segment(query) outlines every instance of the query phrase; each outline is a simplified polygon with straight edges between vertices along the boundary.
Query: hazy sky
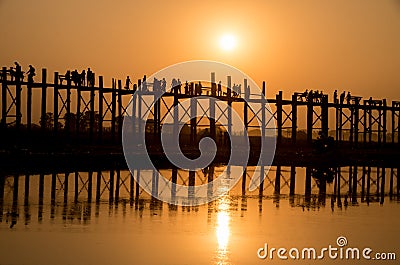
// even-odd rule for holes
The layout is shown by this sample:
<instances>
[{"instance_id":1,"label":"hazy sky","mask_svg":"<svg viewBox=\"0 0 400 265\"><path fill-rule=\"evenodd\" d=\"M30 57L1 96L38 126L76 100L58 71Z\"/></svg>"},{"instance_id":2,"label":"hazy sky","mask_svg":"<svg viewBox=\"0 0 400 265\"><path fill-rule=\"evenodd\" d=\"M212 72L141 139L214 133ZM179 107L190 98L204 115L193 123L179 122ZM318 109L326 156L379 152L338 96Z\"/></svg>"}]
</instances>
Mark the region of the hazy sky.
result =
<instances>
[{"instance_id":1,"label":"hazy sky","mask_svg":"<svg viewBox=\"0 0 400 265\"><path fill-rule=\"evenodd\" d=\"M285 97L289 97L289 93L307 88L324 89L330 92L335 88L349 90L358 95L382 98L400 99L400 0L367 0L239 1L172 1L156 0L144 1L120 0L116 1L92 0L55 1L51 0L0 0L0 32L1 40L0 59L1 65L9 66L17 59L25 68L31 63L38 69L45 66L51 71L63 72L67 69L80 69L91 67L99 75L104 75L107 81L113 77L123 78L129 74L135 80L145 74L149 75L171 64L194 59L210 59L230 64L250 75L259 85L263 79L268 83L268 96L272 96L277 90L282 89ZM227 32L237 38L237 47L230 52L220 49L219 38Z\"/></svg>"}]
</instances>

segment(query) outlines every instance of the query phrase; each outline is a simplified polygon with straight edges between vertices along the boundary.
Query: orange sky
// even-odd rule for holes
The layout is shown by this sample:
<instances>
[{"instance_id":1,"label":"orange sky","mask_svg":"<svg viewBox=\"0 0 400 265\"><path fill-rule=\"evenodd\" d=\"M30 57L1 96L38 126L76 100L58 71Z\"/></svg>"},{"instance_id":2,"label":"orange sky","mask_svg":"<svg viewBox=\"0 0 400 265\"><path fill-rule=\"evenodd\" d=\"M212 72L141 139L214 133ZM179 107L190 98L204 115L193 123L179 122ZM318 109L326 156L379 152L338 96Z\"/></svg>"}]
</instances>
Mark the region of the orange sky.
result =
<instances>
[{"instance_id":1,"label":"orange sky","mask_svg":"<svg viewBox=\"0 0 400 265\"><path fill-rule=\"evenodd\" d=\"M141 1L121 0L117 1L91 0L80 1L22 0L0 0L0 32L1 40L0 59L1 65L10 66L17 59L25 69L31 63L38 69L45 66L51 71L65 72L66 68L75 69L92 68L99 75L104 75L107 81L114 77L123 78L129 74L135 80L145 74L150 74L173 63L196 59L208 59L223 62L239 68L254 79L259 85L263 79L269 84L267 94L269 98L280 89L284 90L284 97L289 99L289 93L307 88L324 89L330 93L334 88L351 90L354 95L371 96L379 98L400 99L400 0L354 0L254 1ZM229 52L221 50L218 43L223 33L230 33L236 36L238 43L236 49Z\"/></svg>"}]
</instances>

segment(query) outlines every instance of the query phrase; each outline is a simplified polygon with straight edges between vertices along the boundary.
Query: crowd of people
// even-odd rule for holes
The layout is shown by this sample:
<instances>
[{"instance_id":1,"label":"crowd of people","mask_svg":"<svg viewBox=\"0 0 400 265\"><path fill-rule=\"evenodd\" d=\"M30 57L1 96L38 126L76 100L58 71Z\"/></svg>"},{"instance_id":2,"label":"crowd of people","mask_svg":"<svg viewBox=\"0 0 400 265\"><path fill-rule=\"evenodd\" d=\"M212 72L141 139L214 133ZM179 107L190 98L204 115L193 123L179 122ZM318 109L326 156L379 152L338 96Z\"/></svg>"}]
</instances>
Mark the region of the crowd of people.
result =
<instances>
[{"instance_id":1,"label":"crowd of people","mask_svg":"<svg viewBox=\"0 0 400 265\"><path fill-rule=\"evenodd\" d=\"M7 69L6 72L10 77L10 81L12 82L16 81L23 82L26 74L28 78L28 83L33 83L34 81L33 79L36 74L35 69L32 65L29 65L28 68L29 68L27 72L22 71L22 67L21 66L18 62L14 62L15 67L12 66Z\"/></svg>"},{"instance_id":2,"label":"crowd of people","mask_svg":"<svg viewBox=\"0 0 400 265\"><path fill-rule=\"evenodd\" d=\"M311 90L309 92L307 88L303 93L297 93L299 96L301 101L308 101L314 99L315 99L316 102L320 102L323 96L323 92L318 90L315 91Z\"/></svg>"},{"instance_id":3,"label":"crowd of people","mask_svg":"<svg viewBox=\"0 0 400 265\"><path fill-rule=\"evenodd\" d=\"M87 71L83 70L80 74L76 69L73 71L67 70L65 74L66 75L59 75L60 84L62 85L64 80L73 82L75 86L83 86L94 87L95 83L95 76L93 72L92 72L90 68L88 68Z\"/></svg>"},{"instance_id":4,"label":"crowd of people","mask_svg":"<svg viewBox=\"0 0 400 265\"><path fill-rule=\"evenodd\" d=\"M346 91L343 91L340 95L338 99L338 93L336 89L334 92L333 98L334 96L334 103L337 104L342 104L346 101L347 104L351 104L351 100L353 99L350 92L347 93L347 95L346 95Z\"/></svg>"}]
</instances>

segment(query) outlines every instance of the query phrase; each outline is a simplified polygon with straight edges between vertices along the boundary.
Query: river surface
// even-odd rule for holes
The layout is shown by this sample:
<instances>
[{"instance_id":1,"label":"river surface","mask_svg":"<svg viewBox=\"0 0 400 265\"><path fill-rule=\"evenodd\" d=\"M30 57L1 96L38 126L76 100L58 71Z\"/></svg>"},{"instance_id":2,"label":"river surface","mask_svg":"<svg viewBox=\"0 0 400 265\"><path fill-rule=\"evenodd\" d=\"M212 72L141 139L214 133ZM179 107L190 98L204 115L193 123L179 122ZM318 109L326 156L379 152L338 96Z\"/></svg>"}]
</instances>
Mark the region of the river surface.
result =
<instances>
[{"instance_id":1,"label":"river surface","mask_svg":"<svg viewBox=\"0 0 400 265\"><path fill-rule=\"evenodd\" d=\"M243 185L243 179L227 194L210 203L197 206L175 206L157 201L131 181L130 174L127 170L115 171L59 173L49 174L4 176L1 187L2 191L0 233L0 264L72 264L236 264L325 264L397 264L400 257L400 205L397 194L397 169L369 168L370 175L368 179L368 168L343 167L334 173L333 180L321 181L317 172L313 171L311 183L307 182L307 168L295 168L295 186L291 188L291 167L279 167L279 190L276 184L278 168L272 167L266 176L263 187L251 192L246 189L250 179ZM345 259L347 248L357 248L360 252L360 260ZM337 249L337 259L331 259L327 250L319 261L321 250L330 246ZM303 248L315 248L317 257L308 259L307 251L303 260L302 255ZM388 257L395 253L397 260L375 261L375 253ZM271 248L287 250L281 257L289 260L279 258L276 250L270 255ZM362 251L370 247L369 260L362 256ZM201 182L204 177L203 171L196 175L196 183ZM337 240L340 236L347 244L339 247ZM263 256L266 243L268 247L268 256L263 259L258 256ZM247 173L257 172L258 168L248 168ZM294 259L296 255L294 248L299 250L299 259ZM184 182L185 172L178 172ZM291 249L293 257L288 256Z\"/></svg>"}]
</instances>

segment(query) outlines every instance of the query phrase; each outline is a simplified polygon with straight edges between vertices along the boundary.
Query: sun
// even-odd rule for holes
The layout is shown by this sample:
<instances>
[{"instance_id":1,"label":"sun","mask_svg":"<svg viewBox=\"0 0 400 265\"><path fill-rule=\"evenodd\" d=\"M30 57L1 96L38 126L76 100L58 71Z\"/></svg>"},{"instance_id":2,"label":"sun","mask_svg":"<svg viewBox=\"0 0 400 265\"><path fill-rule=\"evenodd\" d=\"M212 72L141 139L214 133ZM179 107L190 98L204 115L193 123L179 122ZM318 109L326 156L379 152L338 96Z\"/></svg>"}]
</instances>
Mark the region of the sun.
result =
<instances>
[{"instance_id":1,"label":"sun","mask_svg":"<svg viewBox=\"0 0 400 265\"><path fill-rule=\"evenodd\" d=\"M225 50L226 51L233 51L236 46L236 39L234 35L228 34L224 34L220 39L220 45L221 49Z\"/></svg>"}]
</instances>

